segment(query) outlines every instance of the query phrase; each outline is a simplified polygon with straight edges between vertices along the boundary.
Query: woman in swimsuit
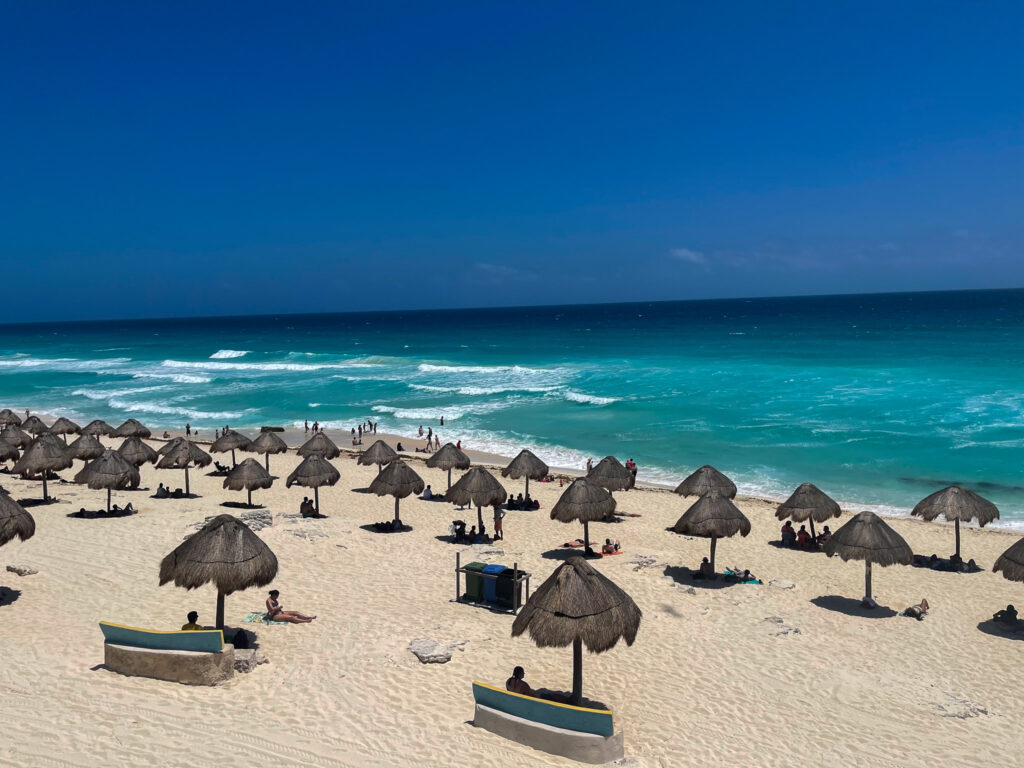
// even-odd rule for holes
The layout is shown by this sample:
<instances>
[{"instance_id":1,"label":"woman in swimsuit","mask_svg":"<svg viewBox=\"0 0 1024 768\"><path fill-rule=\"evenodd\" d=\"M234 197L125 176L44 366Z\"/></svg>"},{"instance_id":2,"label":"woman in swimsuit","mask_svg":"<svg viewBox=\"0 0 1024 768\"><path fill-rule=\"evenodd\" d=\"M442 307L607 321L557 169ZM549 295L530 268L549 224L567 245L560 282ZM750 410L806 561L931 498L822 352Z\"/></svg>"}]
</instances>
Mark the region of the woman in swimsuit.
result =
<instances>
[{"instance_id":1,"label":"woman in swimsuit","mask_svg":"<svg viewBox=\"0 0 1024 768\"><path fill-rule=\"evenodd\" d=\"M295 611L284 611L278 602L279 590L271 590L266 601L267 613L267 620L294 623L308 623L314 620L317 616L307 616Z\"/></svg>"}]
</instances>

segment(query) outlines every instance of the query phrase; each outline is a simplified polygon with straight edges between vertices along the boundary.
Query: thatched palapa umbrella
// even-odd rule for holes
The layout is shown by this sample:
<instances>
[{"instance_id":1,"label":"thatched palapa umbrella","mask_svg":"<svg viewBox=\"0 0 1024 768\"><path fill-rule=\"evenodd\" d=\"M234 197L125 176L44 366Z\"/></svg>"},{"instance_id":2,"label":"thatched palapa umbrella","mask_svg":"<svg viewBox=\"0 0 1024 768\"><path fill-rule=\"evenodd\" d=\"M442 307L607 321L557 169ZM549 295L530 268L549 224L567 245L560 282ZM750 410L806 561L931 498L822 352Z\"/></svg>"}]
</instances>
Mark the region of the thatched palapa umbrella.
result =
<instances>
[{"instance_id":1,"label":"thatched palapa umbrella","mask_svg":"<svg viewBox=\"0 0 1024 768\"><path fill-rule=\"evenodd\" d=\"M23 421L21 426L22 430L36 436L38 436L48 431L49 429L39 417L34 415L31 415Z\"/></svg>"},{"instance_id":2,"label":"thatched palapa umbrella","mask_svg":"<svg viewBox=\"0 0 1024 768\"><path fill-rule=\"evenodd\" d=\"M470 460L466 454L464 453L453 444L449 442L445 444L442 448L431 455L426 462L426 466L430 468L438 468L447 471L448 479L448 490L452 489L451 476L452 469L466 470L470 468L471 464Z\"/></svg>"},{"instance_id":3,"label":"thatched palapa umbrella","mask_svg":"<svg viewBox=\"0 0 1024 768\"><path fill-rule=\"evenodd\" d=\"M215 453L227 452L230 451L232 460L232 467L236 466L235 450L249 451L252 441L244 435L233 430L228 430L211 445L210 452Z\"/></svg>"},{"instance_id":4,"label":"thatched palapa umbrella","mask_svg":"<svg viewBox=\"0 0 1024 768\"><path fill-rule=\"evenodd\" d=\"M65 417L59 417L50 428L50 431L55 434L64 436L65 445L67 445L67 434L80 434L81 428L76 424Z\"/></svg>"},{"instance_id":5,"label":"thatched palapa umbrella","mask_svg":"<svg viewBox=\"0 0 1024 768\"><path fill-rule=\"evenodd\" d=\"M172 438L163 444L160 448L156 449L157 456L164 456L179 448L179 446L187 441L184 436L177 436Z\"/></svg>"},{"instance_id":6,"label":"thatched palapa umbrella","mask_svg":"<svg viewBox=\"0 0 1024 768\"><path fill-rule=\"evenodd\" d=\"M248 506L252 507L252 499L251 494L254 489L266 489L271 487L274 479L265 468L252 458L248 458L233 468L226 476L223 483L223 487L234 491L246 490L248 494L247 501Z\"/></svg>"},{"instance_id":7,"label":"thatched palapa umbrella","mask_svg":"<svg viewBox=\"0 0 1024 768\"><path fill-rule=\"evenodd\" d=\"M20 455L17 447L13 444L5 440L0 439L0 463L10 460L16 462Z\"/></svg>"},{"instance_id":8,"label":"thatched palapa umbrella","mask_svg":"<svg viewBox=\"0 0 1024 768\"><path fill-rule=\"evenodd\" d=\"M973 519L977 520L980 527L999 518L999 510L995 505L974 492L957 485L953 485L930 495L917 504L911 512L911 516L918 516L930 522L941 515L948 521L955 521L955 555L960 557L960 521L968 523Z\"/></svg>"},{"instance_id":9,"label":"thatched palapa umbrella","mask_svg":"<svg viewBox=\"0 0 1024 768\"><path fill-rule=\"evenodd\" d=\"M240 520L230 515L222 514L211 520L188 538L161 561L159 575L159 585L173 581L176 586L193 589L212 582L217 589L216 627L222 630L224 626L224 599L226 595L252 587L268 585L276 576L278 569L277 558L265 543Z\"/></svg>"},{"instance_id":10,"label":"thatched palapa umbrella","mask_svg":"<svg viewBox=\"0 0 1024 768\"><path fill-rule=\"evenodd\" d=\"M635 478L632 472L623 465L613 456L606 456L588 472L587 477L588 481L604 488L610 492L621 490L628 490L634 486Z\"/></svg>"},{"instance_id":11,"label":"thatched palapa umbrella","mask_svg":"<svg viewBox=\"0 0 1024 768\"><path fill-rule=\"evenodd\" d=\"M369 491L379 496L392 495L395 500L394 520L396 525L401 525L399 506L400 499L408 497L409 495L422 493L425 487L425 483L415 471L399 458L390 463L374 478L369 487Z\"/></svg>"},{"instance_id":12,"label":"thatched palapa umbrella","mask_svg":"<svg viewBox=\"0 0 1024 768\"><path fill-rule=\"evenodd\" d=\"M115 431L113 427L104 421L98 419L92 421L80 430L82 435L103 436L111 435Z\"/></svg>"},{"instance_id":13,"label":"thatched palapa umbrella","mask_svg":"<svg viewBox=\"0 0 1024 768\"><path fill-rule=\"evenodd\" d=\"M85 484L93 490L106 489L107 493L107 513L111 508L111 491L115 489L120 490L129 487L137 487L140 481L139 470L133 466L119 453L112 449L106 449L103 455L85 466L74 478L74 483Z\"/></svg>"},{"instance_id":14,"label":"thatched palapa umbrella","mask_svg":"<svg viewBox=\"0 0 1024 768\"><path fill-rule=\"evenodd\" d=\"M21 425L22 421L20 417L8 408L0 410L0 425L14 425L16 426Z\"/></svg>"},{"instance_id":15,"label":"thatched palapa umbrella","mask_svg":"<svg viewBox=\"0 0 1024 768\"><path fill-rule=\"evenodd\" d=\"M784 520L788 518L799 523L810 521L812 539L816 539L814 526L814 522L824 522L832 518L837 518L841 516L841 510L837 502L811 483L802 483L787 500L778 507L776 514L777 520Z\"/></svg>"},{"instance_id":16,"label":"thatched palapa umbrella","mask_svg":"<svg viewBox=\"0 0 1024 768\"><path fill-rule=\"evenodd\" d=\"M710 566L714 571L716 544L719 538L730 537L738 533L745 537L751 530L751 523L732 501L715 490L711 490L697 500L679 519L672 530L679 534L710 538Z\"/></svg>"},{"instance_id":17,"label":"thatched palapa umbrella","mask_svg":"<svg viewBox=\"0 0 1024 768\"><path fill-rule=\"evenodd\" d=\"M340 479L340 474L338 470L319 454L314 453L307 456L286 479L286 487L290 488L293 484L314 488L314 499L316 514L320 514L318 491L319 487L326 485L331 486L335 485Z\"/></svg>"},{"instance_id":18,"label":"thatched palapa umbrella","mask_svg":"<svg viewBox=\"0 0 1024 768\"><path fill-rule=\"evenodd\" d=\"M996 561L993 567L993 572L1002 572L1002 575L1008 580L1020 582L1024 582L1024 538L1022 538L1006 550Z\"/></svg>"},{"instance_id":19,"label":"thatched palapa umbrella","mask_svg":"<svg viewBox=\"0 0 1024 768\"><path fill-rule=\"evenodd\" d=\"M499 506L506 501L508 494L497 479L487 470L482 467L472 467L446 493L446 500L464 506L471 504L477 506L479 531L483 529L482 506Z\"/></svg>"},{"instance_id":20,"label":"thatched palapa umbrella","mask_svg":"<svg viewBox=\"0 0 1024 768\"><path fill-rule=\"evenodd\" d=\"M158 456L157 451L137 437L131 437L125 439L117 450L119 454L123 457L133 466L138 467L148 462L153 463L157 462Z\"/></svg>"},{"instance_id":21,"label":"thatched palapa umbrella","mask_svg":"<svg viewBox=\"0 0 1024 768\"><path fill-rule=\"evenodd\" d=\"M690 475L675 489L675 493L684 496L702 496L712 490L716 490L725 498L734 499L737 493L737 487L728 477L710 465L704 465Z\"/></svg>"},{"instance_id":22,"label":"thatched palapa umbrella","mask_svg":"<svg viewBox=\"0 0 1024 768\"><path fill-rule=\"evenodd\" d=\"M337 445L332 441L322 432L315 435L297 449L297 454L302 457L307 457L313 455L319 455L328 460L333 459L339 456L341 452Z\"/></svg>"},{"instance_id":23,"label":"thatched palapa umbrella","mask_svg":"<svg viewBox=\"0 0 1024 768\"><path fill-rule=\"evenodd\" d=\"M151 437L151 431L134 418L129 418L110 434L114 437L137 437L145 439Z\"/></svg>"},{"instance_id":24,"label":"thatched palapa umbrella","mask_svg":"<svg viewBox=\"0 0 1024 768\"><path fill-rule=\"evenodd\" d=\"M378 475L380 474L384 466L394 461L398 458L398 454L382 440L378 439L358 456L357 464L369 466L374 464L378 465Z\"/></svg>"},{"instance_id":25,"label":"thatched palapa umbrella","mask_svg":"<svg viewBox=\"0 0 1024 768\"><path fill-rule=\"evenodd\" d=\"M908 564L912 562L913 554L906 541L881 518L869 511L862 511L836 531L825 543L823 549L828 556L838 555L845 561L852 559L865 561L865 598L872 599L872 565L876 564L884 567L896 564Z\"/></svg>"},{"instance_id":26,"label":"thatched palapa umbrella","mask_svg":"<svg viewBox=\"0 0 1024 768\"><path fill-rule=\"evenodd\" d=\"M183 439L176 447L166 453L157 464L157 468L164 469L184 469L185 475L185 495L190 495L188 470L190 466L203 467L208 466L212 461L211 457L194 443Z\"/></svg>"},{"instance_id":27,"label":"thatched palapa umbrella","mask_svg":"<svg viewBox=\"0 0 1024 768\"><path fill-rule=\"evenodd\" d=\"M616 501L610 492L603 488L590 482L585 478L578 478L568 486L551 510L550 518L564 523L582 522L584 527L584 540L585 550L589 550L589 522L603 520L613 513L616 507Z\"/></svg>"},{"instance_id":28,"label":"thatched palapa umbrella","mask_svg":"<svg viewBox=\"0 0 1024 768\"><path fill-rule=\"evenodd\" d=\"M87 463L96 459L103 455L105 448L95 436L88 434L83 434L70 444L67 449L67 455L74 459L82 460Z\"/></svg>"},{"instance_id":29,"label":"thatched palapa umbrella","mask_svg":"<svg viewBox=\"0 0 1024 768\"><path fill-rule=\"evenodd\" d=\"M549 469L546 464L528 449L523 449L501 472L502 476L514 479L525 477L525 494L529 496L529 483L530 479L540 480L547 476Z\"/></svg>"},{"instance_id":30,"label":"thatched palapa umbrella","mask_svg":"<svg viewBox=\"0 0 1024 768\"><path fill-rule=\"evenodd\" d=\"M0 488L0 547L17 537L23 541L33 537L35 530L35 523L33 517L16 501L5 491Z\"/></svg>"},{"instance_id":31,"label":"thatched palapa umbrella","mask_svg":"<svg viewBox=\"0 0 1024 768\"><path fill-rule=\"evenodd\" d=\"M0 439L18 447L25 450L31 444L33 437L21 429L19 426L11 424L4 427L0 432Z\"/></svg>"},{"instance_id":32,"label":"thatched palapa umbrella","mask_svg":"<svg viewBox=\"0 0 1024 768\"><path fill-rule=\"evenodd\" d=\"M43 485L43 501L49 501L47 486L47 473L51 471L55 472L70 467L73 461L66 453L67 446L55 435L51 433L43 433L32 442L12 469L12 474L19 474L24 476L37 475L41 474Z\"/></svg>"},{"instance_id":33,"label":"thatched palapa umbrella","mask_svg":"<svg viewBox=\"0 0 1024 768\"><path fill-rule=\"evenodd\" d=\"M284 440L274 432L262 432L250 445L249 450L251 451L265 454L265 467L269 472L269 454L287 453L288 447Z\"/></svg>"},{"instance_id":34,"label":"thatched palapa umbrella","mask_svg":"<svg viewBox=\"0 0 1024 768\"><path fill-rule=\"evenodd\" d=\"M643 613L628 595L609 579L597 571L583 557L571 557L560 566L555 571L528 600L513 623L512 636L516 637L527 631L538 647L573 647L573 684L571 701L578 705L582 699L582 648L585 644L589 652L598 654L613 648L622 637L629 646L634 642Z\"/></svg>"}]
</instances>

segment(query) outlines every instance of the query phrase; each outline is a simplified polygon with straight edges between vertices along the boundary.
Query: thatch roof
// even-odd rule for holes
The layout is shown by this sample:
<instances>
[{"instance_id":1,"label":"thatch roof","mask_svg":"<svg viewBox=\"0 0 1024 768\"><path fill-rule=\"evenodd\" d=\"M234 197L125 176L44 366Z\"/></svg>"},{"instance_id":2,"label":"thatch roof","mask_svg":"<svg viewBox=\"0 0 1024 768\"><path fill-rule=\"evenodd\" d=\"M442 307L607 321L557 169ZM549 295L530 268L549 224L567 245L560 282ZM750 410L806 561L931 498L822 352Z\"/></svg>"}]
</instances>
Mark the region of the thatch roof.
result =
<instances>
[{"instance_id":1,"label":"thatch roof","mask_svg":"<svg viewBox=\"0 0 1024 768\"><path fill-rule=\"evenodd\" d=\"M67 447L66 451L67 455L74 459L89 461L99 458L104 453L105 448L97 438L90 434L82 434Z\"/></svg>"},{"instance_id":2,"label":"thatch roof","mask_svg":"<svg viewBox=\"0 0 1024 768\"><path fill-rule=\"evenodd\" d=\"M427 459L426 466L430 468L437 468L443 470L460 469L458 470L467 469L471 466L471 462L468 456L459 449L453 443L446 443L442 448L434 453Z\"/></svg>"},{"instance_id":3,"label":"thatch roof","mask_svg":"<svg viewBox=\"0 0 1024 768\"><path fill-rule=\"evenodd\" d=\"M210 448L210 453L217 453L228 452L234 450L248 450L252 441L244 435L233 430L228 430L217 439L213 443Z\"/></svg>"},{"instance_id":4,"label":"thatch roof","mask_svg":"<svg viewBox=\"0 0 1024 768\"><path fill-rule=\"evenodd\" d=\"M275 454L287 452L288 447L284 440L274 432L263 432L252 441L249 450L254 452Z\"/></svg>"},{"instance_id":5,"label":"thatch roof","mask_svg":"<svg viewBox=\"0 0 1024 768\"><path fill-rule=\"evenodd\" d=\"M326 459L333 459L340 455L341 452L337 445L327 437L324 433L320 432L315 435L303 444L297 451L298 455L304 457L315 455L319 455Z\"/></svg>"},{"instance_id":6,"label":"thatch roof","mask_svg":"<svg viewBox=\"0 0 1024 768\"><path fill-rule=\"evenodd\" d=\"M161 447L156 450L158 456L164 456L178 448L182 443L186 442L186 438L183 436L177 436L164 443Z\"/></svg>"},{"instance_id":7,"label":"thatch roof","mask_svg":"<svg viewBox=\"0 0 1024 768\"><path fill-rule=\"evenodd\" d=\"M913 552L905 540L880 517L869 511L863 511L855 516L833 533L822 547L828 556L839 555L844 561L852 559L865 561L883 566L898 564L909 564L913 558Z\"/></svg>"},{"instance_id":8,"label":"thatch roof","mask_svg":"<svg viewBox=\"0 0 1024 768\"><path fill-rule=\"evenodd\" d=\"M49 428L45 424L38 416L31 415L23 421L21 426L22 430L36 436L47 432Z\"/></svg>"},{"instance_id":9,"label":"thatch roof","mask_svg":"<svg viewBox=\"0 0 1024 768\"><path fill-rule=\"evenodd\" d=\"M804 522L810 518L817 522L824 522L832 518L841 517L841 510L839 504L821 490L811 483L803 483L794 492L776 511L776 517L780 520L791 519L797 522Z\"/></svg>"},{"instance_id":10,"label":"thatch roof","mask_svg":"<svg viewBox=\"0 0 1024 768\"><path fill-rule=\"evenodd\" d=\"M60 435L73 434L79 434L81 430L80 426L65 417L59 417L49 429L52 433Z\"/></svg>"},{"instance_id":11,"label":"thatch roof","mask_svg":"<svg viewBox=\"0 0 1024 768\"><path fill-rule=\"evenodd\" d=\"M0 410L0 425L12 424L15 425L19 425L23 422L20 417L8 408Z\"/></svg>"},{"instance_id":12,"label":"thatch roof","mask_svg":"<svg viewBox=\"0 0 1024 768\"><path fill-rule=\"evenodd\" d=\"M586 522L602 520L616 509L616 501L610 492L603 488L590 482L585 478L578 478L565 489L559 499L551 509L550 518L565 523L577 521Z\"/></svg>"},{"instance_id":13,"label":"thatch roof","mask_svg":"<svg viewBox=\"0 0 1024 768\"><path fill-rule=\"evenodd\" d=\"M81 429L81 434L85 435L104 436L110 435L114 432L114 428L103 420L95 419Z\"/></svg>"},{"instance_id":14,"label":"thatch roof","mask_svg":"<svg viewBox=\"0 0 1024 768\"><path fill-rule=\"evenodd\" d=\"M910 515L920 517L928 521L932 521L941 515L948 521L956 521L969 522L975 518L981 527L999 517L999 511L996 506L976 493L957 485L952 485L928 496L916 505Z\"/></svg>"},{"instance_id":15,"label":"thatch roof","mask_svg":"<svg viewBox=\"0 0 1024 768\"><path fill-rule=\"evenodd\" d=\"M993 572L997 572L1002 571L1004 578L1013 581L1024 582L1024 538L1022 538L1006 550L996 561L993 567Z\"/></svg>"},{"instance_id":16,"label":"thatch roof","mask_svg":"<svg viewBox=\"0 0 1024 768\"><path fill-rule=\"evenodd\" d=\"M290 488L293 484L308 487L316 488L326 485L334 486L340 479L340 472L322 456L318 454L309 454L286 479L286 487Z\"/></svg>"},{"instance_id":17,"label":"thatch roof","mask_svg":"<svg viewBox=\"0 0 1024 768\"><path fill-rule=\"evenodd\" d=\"M372 481L369 486L369 491L379 496L389 495L399 499L423 492L425 484L418 474L401 459L396 459L387 465Z\"/></svg>"},{"instance_id":18,"label":"thatch roof","mask_svg":"<svg viewBox=\"0 0 1024 768\"><path fill-rule=\"evenodd\" d=\"M131 437L125 439L117 450L128 462L134 466L138 467L148 462L155 462L158 458L157 451L137 437Z\"/></svg>"},{"instance_id":19,"label":"thatch roof","mask_svg":"<svg viewBox=\"0 0 1024 768\"><path fill-rule=\"evenodd\" d=\"M157 464L158 469L181 469L193 465L199 467L208 466L212 461L212 457L189 440L183 440L161 458Z\"/></svg>"},{"instance_id":20,"label":"thatch roof","mask_svg":"<svg viewBox=\"0 0 1024 768\"><path fill-rule=\"evenodd\" d=\"M12 474L27 475L36 475L46 471L57 471L70 467L73 460L66 453L67 447L60 438L53 434L47 432L40 435L32 442L12 468Z\"/></svg>"},{"instance_id":21,"label":"thatch roof","mask_svg":"<svg viewBox=\"0 0 1024 768\"><path fill-rule=\"evenodd\" d=\"M173 581L176 586L193 589L212 582L223 595L255 586L265 586L276 577L278 568L277 558L267 545L240 520L230 515L222 514L211 520L163 559L160 565L159 585Z\"/></svg>"},{"instance_id":22,"label":"thatch roof","mask_svg":"<svg viewBox=\"0 0 1024 768\"><path fill-rule=\"evenodd\" d=\"M360 465L383 465L388 464L398 458L398 454L382 440L378 439L358 456L357 463Z\"/></svg>"},{"instance_id":23,"label":"thatch roof","mask_svg":"<svg viewBox=\"0 0 1024 768\"><path fill-rule=\"evenodd\" d=\"M19 457L20 453L16 445L5 440L0 440L0 462L4 462L10 460L16 461Z\"/></svg>"},{"instance_id":24,"label":"thatch roof","mask_svg":"<svg viewBox=\"0 0 1024 768\"><path fill-rule=\"evenodd\" d=\"M110 434L115 437L134 437L147 438L151 437L151 431L135 419L129 418Z\"/></svg>"},{"instance_id":25,"label":"thatch roof","mask_svg":"<svg viewBox=\"0 0 1024 768\"><path fill-rule=\"evenodd\" d=\"M127 461L121 454L112 449L106 449L103 455L86 465L74 478L75 483L84 484L93 489L117 490L139 485L140 477L138 469Z\"/></svg>"},{"instance_id":26,"label":"thatch roof","mask_svg":"<svg viewBox=\"0 0 1024 768\"><path fill-rule=\"evenodd\" d=\"M23 541L33 537L35 530L35 523L33 517L16 501L6 492L6 491L0 490L0 547L17 537Z\"/></svg>"},{"instance_id":27,"label":"thatch roof","mask_svg":"<svg viewBox=\"0 0 1024 768\"><path fill-rule=\"evenodd\" d=\"M523 449L501 472L502 476L517 479L524 477L535 480L540 480L547 476L549 468L544 462L528 449Z\"/></svg>"},{"instance_id":28,"label":"thatch roof","mask_svg":"<svg viewBox=\"0 0 1024 768\"><path fill-rule=\"evenodd\" d=\"M710 465L704 465L689 476L675 489L675 493L684 496L702 496L712 490L717 490L719 494L729 499L735 498L737 491L736 485L726 476Z\"/></svg>"},{"instance_id":29,"label":"thatch roof","mask_svg":"<svg viewBox=\"0 0 1024 768\"><path fill-rule=\"evenodd\" d=\"M634 474L613 456L606 456L587 473L587 480L610 491L627 490L633 487L635 480Z\"/></svg>"},{"instance_id":30,"label":"thatch roof","mask_svg":"<svg viewBox=\"0 0 1024 768\"><path fill-rule=\"evenodd\" d=\"M262 489L271 488L274 478L255 458L246 458L231 470L224 478L223 487L233 491Z\"/></svg>"},{"instance_id":31,"label":"thatch roof","mask_svg":"<svg viewBox=\"0 0 1024 768\"><path fill-rule=\"evenodd\" d=\"M478 466L470 469L448 490L445 496L447 501L463 505L472 505L480 507L504 504L508 494L497 479L487 469Z\"/></svg>"},{"instance_id":32,"label":"thatch roof","mask_svg":"<svg viewBox=\"0 0 1024 768\"><path fill-rule=\"evenodd\" d=\"M10 443L20 448L27 448L31 443L33 439L31 435L22 430L19 426L11 424L4 427L0 432L0 439Z\"/></svg>"},{"instance_id":33,"label":"thatch roof","mask_svg":"<svg viewBox=\"0 0 1024 768\"><path fill-rule=\"evenodd\" d=\"M700 498L682 515L673 528L676 533L695 536L723 538L732 536L739 532L742 536L748 535L751 529L750 521L746 517L732 501L715 490L711 490Z\"/></svg>"},{"instance_id":34,"label":"thatch roof","mask_svg":"<svg viewBox=\"0 0 1024 768\"><path fill-rule=\"evenodd\" d=\"M562 647L571 645L578 637L590 652L600 653L613 648L622 637L629 646L634 642L642 615L641 611L630 597L607 577L600 573L583 557L571 557L558 567L527 601L513 623L511 636L516 637L527 631L532 640L540 647Z\"/></svg>"}]
</instances>

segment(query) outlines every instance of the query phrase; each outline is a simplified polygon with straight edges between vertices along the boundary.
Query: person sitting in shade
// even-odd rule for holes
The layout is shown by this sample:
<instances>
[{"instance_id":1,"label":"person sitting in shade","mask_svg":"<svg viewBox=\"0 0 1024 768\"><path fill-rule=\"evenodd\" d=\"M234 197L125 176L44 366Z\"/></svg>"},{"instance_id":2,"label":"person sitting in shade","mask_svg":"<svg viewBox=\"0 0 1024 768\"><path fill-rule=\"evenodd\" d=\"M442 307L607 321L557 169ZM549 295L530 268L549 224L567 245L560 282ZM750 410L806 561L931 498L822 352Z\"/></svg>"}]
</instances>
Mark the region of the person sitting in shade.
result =
<instances>
[{"instance_id":1,"label":"person sitting in shade","mask_svg":"<svg viewBox=\"0 0 1024 768\"><path fill-rule=\"evenodd\" d=\"M698 571L692 574L693 579L706 579L711 580L715 578L715 573L707 557L704 557L699 567Z\"/></svg>"},{"instance_id":2,"label":"person sitting in shade","mask_svg":"<svg viewBox=\"0 0 1024 768\"><path fill-rule=\"evenodd\" d=\"M802 548L808 548L811 538L804 525L801 525L799 530L796 535L797 544Z\"/></svg>"},{"instance_id":3,"label":"person sitting in shade","mask_svg":"<svg viewBox=\"0 0 1024 768\"><path fill-rule=\"evenodd\" d=\"M822 545L830 539L832 534L831 533L829 526L826 525L821 533L817 537L817 543L819 546Z\"/></svg>"},{"instance_id":4,"label":"person sitting in shade","mask_svg":"<svg viewBox=\"0 0 1024 768\"><path fill-rule=\"evenodd\" d=\"M161 482L156 490L155 497L159 499L165 499L169 497L170 493L168 489Z\"/></svg>"},{"instance_id":5,"label":"person sitting in shade","mask_svg":"<svg viewBox=\"0 0 1024 768\"><path fill-rule=\"evenodd\" d=\"M791 523L788 519L784 524L781 530L781 541L784 546L793 546L796 541L796 533L793 528Z\"/></svg>"},{"instance_id":6,"label":"person sitting in shade","mask_svg":"<svg viewBox=\"0 0 1024 768\"><path fill-rule=\"evenodd\" d=\"M396 443L396 451L401 452L405 450L401 442Z\"/></svg>"},{"instance_id":7,"label":"person sitting in shade","mask_svg":"<svg viewBox=\"0 0 1024 768\"><path fill-rule=\"evenodd\" d=\"M535 696L535 692L524 679L525 671L522 666L516 666L511 677L506 682L506 687L507 691L527 696Z\"/></svg>"},{"instance_id":8,"label":"person sitting in shade","mask_svg":"<svg viewBox=\"0 0 1024 768\"><path fill-rule=\"evenodd\" d=\"M433 493L430 485L428 484L425 489L423 493L421 498L429 501L433 499Z\"/></svg>"},{"instance_id":9,"label":"person sitting in shade","mask_svg":"<svg viewBox=\"0 0 1024 768\"><path fill-rule=\"evenodd\" d=\"M923 620L924 616L928 613L929 607L928 601L925 598L920 603L909 607L904 610L901 615L915 618L919 621Z\"/></svg>"},{"instance_id":10,"label":"person sitting in shade","mask_svg":"<svg viewBox=\"0 0 1024 768\"><path fill-rule=\"evenodd\" d=\"M993 619L998 622L1010 626L1015 626L1018 621L1018 613L1012 604L1003 609L998 611L993 615Z\"/></svg>"},{"instance_id":11,"label":"person sitting in shade","mask_svg":"<svg viewBox=\"0 0 1024 768\"><path fill-rule=\"evenodd\" d=\"M190 611L187 616L188 623L182 625L181 630L184 631L204 631L205 628L197 623L198 615L197 611Z\"/></svg>"}]
</instances>

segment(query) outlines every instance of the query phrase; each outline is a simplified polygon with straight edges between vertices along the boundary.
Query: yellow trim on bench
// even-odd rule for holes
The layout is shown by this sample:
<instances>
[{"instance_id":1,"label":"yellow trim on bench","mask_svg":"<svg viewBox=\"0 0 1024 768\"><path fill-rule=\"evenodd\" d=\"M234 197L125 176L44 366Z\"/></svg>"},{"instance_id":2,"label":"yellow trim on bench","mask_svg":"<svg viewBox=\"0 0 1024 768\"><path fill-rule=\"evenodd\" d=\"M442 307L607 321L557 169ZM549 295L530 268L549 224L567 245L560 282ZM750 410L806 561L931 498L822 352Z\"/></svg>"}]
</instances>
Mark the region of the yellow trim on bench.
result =
<instances>
[{"instance_id":1,"label":"yellow trim on bench","mask_svg":"<svg viewBox=\"0 0 1024 768\"><path fill-rule=\"evenodd\" d=\"M612 711L605 709L596 709L567 704L536 696L532 696L521 694L486 684L474 681L473 684L507 695L517 697L531 701L540 702L567 709L600 714L605 714L612 715Z\"/></svg>"},{"instance_id":2,"label":"yellow trim on bench","mask_svg":"<svg viewBox=\"0 0 1024 768\"><path fill-rule=\"evenodd\" d=\"M223 631L219 629L211 630L157 630L142 628L119 624L113 622L101 621L100 624L138 632L154 634L179 634L185 631L194 632L197 634L217 632L220 635L222 644L225 643Z\"/></svg>"}]
</instances>

